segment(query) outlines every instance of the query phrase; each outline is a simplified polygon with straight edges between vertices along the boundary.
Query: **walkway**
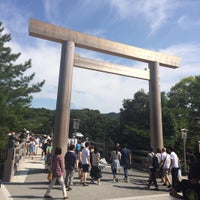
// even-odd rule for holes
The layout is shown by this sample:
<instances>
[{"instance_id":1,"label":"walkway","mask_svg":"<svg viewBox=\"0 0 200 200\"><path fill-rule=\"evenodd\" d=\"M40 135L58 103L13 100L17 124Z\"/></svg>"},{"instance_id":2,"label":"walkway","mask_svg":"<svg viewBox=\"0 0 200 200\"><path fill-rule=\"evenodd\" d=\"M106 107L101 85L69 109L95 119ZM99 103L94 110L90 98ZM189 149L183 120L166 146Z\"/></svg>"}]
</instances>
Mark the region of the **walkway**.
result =
<instances>
[{"instance_id":1,"label":"walkway","mask_svg":"<svg viewBox=\"0 0 200 200\"><path fill-rule=\"evenodd\" d=\"M172 199L169 195L167 189L159 183L160 191L154 191L152 186L152 189L146 189L145 186L148 175L147 173L135 170L130 170L130 179L129 183L126 183L122 180L123 176L122 172L118 174L119 182L115 183L112 182L112 175L109 167L102 170L103 179L102 180L101 185L91 184L88 186L83 186L79 184L79 181L76 177L74 180L74 185L72 186L72 190L68 192L69 199L76 200L142 200L140 199L149 200L151 199L156 200L168 200ZM15 177L13 183L5 183L1 185L0 192L0 199L7 200L39 200L44 199L43 197L48 185L47 177L47 173L44 167L44 161L38 156L33 159L33 160L27 157L25 160L23 168L21 169ZM53 199L62 199L62 193L59 185L56 185L52 191L51 195L53 196Z\"/></svg>"}]
</instances>

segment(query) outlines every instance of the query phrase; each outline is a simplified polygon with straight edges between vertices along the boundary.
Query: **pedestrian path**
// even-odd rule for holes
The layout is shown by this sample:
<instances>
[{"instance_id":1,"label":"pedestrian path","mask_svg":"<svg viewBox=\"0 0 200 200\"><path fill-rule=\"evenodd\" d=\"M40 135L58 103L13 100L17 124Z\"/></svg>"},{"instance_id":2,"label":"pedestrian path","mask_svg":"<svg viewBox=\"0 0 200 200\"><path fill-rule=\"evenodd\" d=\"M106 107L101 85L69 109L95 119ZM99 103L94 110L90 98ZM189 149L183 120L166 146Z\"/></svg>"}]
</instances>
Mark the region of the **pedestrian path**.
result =
<instances>
[{"instance_id":1,"label":"pedestrian path","mask_svg":"<svg viewBox=\"0 0 200 200\"><path fill-rule=\"evenodd\" d=\"M160 182L160 191L156 191L152 189L145 188L146 182L148 175L146 172L135 170L130 170L129 183L123 181L123 176L122 171L118 174L119 182L113 183L111 171L109 167L102 170L102 176L101 185L91 184L88 186L82 186L78 178L77 179L78 174L76 172L72 187L72 190L68 192L69 199L78 200L139 200L143 199L148 200L159 200L157 199L167 200L174 199L170 197L166 187L164 187ZM12 183L3 183L0 189L0 199L5 200L37 200L44 199L43 197L48 186L47 176L47 172L44 167L44 160L38 156L31 160L28 156L25 160L23 167L19 170L14 179ZM55 185L51 193L54 199L62 199L62 193L59 185Z\"/></svg>"}]
</instances>

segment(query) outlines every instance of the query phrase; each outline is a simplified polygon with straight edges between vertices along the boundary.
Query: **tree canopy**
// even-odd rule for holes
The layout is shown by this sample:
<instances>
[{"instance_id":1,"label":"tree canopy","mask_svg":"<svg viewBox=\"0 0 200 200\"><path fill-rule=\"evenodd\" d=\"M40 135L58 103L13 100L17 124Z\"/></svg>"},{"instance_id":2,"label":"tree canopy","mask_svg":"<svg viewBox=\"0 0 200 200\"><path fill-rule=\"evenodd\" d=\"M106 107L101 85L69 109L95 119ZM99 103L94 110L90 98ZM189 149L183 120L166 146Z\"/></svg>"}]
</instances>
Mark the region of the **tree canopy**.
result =
<instances>
[{"instance_id":1,"label":"tree canopy","mask_svg":"<svg viewBox=\"0 0 200 200\"><path fill-rule=\"evenodd\" d=\"M0 122L1 120L0 128L0 132L4 132L16 129L19 129L23 127L23 123L20 120L25 109L30 106L32 99L32 94L35 93L40 92L43 85L45 81L37 83L32 83L35 76L35 72L29 75L27 71L31 66L31 60L26 61L22 64L15 64L21 53L12 53L11 48L5 45L11 40L10 34L4 33L4 28L0 21L0 91L1 89L0 98Z\"/></svg>"}]
</instances>

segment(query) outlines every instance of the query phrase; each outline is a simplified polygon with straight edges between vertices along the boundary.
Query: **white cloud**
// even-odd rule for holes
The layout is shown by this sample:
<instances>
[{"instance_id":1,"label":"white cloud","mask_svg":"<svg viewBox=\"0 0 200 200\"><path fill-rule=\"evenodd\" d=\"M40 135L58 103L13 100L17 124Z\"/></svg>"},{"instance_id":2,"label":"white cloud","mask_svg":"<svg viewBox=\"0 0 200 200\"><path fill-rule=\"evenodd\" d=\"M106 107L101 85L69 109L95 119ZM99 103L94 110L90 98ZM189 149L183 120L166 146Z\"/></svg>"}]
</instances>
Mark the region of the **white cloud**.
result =
<instances>
[{"instance_id":1,"label":"white cloud","mask_svg":"<svg viewBox=\"0 0 200 200\"><path fill-rule=\"evenodd\" d=\"M171 15L176 8L180 6L179 2L178 1L170 0L161 0L163 1L157 0L153 0L155 1L149 0L139 0L141 1L133 0L111 0L110 2L113 7L117 10L119 18L124 19L129 19L127 18L133 19L134 17L134 20L139 18L141 21L144 20L148 23L151 30L150 34L156 33L155 32L162 27L171 16Z\"/></svg>"},{"instance_id":2,"label":"white cloud","mask_svg":"<svg viewBox=\"0 0 200 200\"><path fill-rule=\"evenodd\" d=\"M122 106L122 100L128 98L132 99L135 92L142 88L148 88L148 83L149 82L130 78L125 78L120 76L87 70L79 69L74 69L74 77L72 97L72 101L81 108L89 108L101 110L103 112L109 112L114 111L119 112L119 110Z\"/></svg>"},{"instance_id":3,"label":"white cloud","mask_svg":"<svg viewBox=\"0 0 200 200\"><path fill-rule=\"evenodd\" d=\"M56 22L58 18L61 13L60 11L62 7L62 0L58 0L54 1L44 0L43 2L45 15L47 19L51 21L53 23L55 23Z\"/></svg>"},{"instance_id":4,"label":"white cloud","mask_svg":"<svg viewBox=\"0 0 200 200\"><path fill-rule=\"evenodd\" d=\"M22 13L21 10L11 3L6 1L0 3L0 11L1 9L0 16L1 20L8 31L9 32L14 32L14 33L19 35L22 34L26 34L28 30L23 28L27 26L27 18L30 14L30 11L27 10L26 12Z\"/></svg>"},{"instance_id":5,"label":"white cloud","mask_svg":"<svg viewBox=\"0 0 200 200\"><path fill-rule=\"evenodd\" d=\"M26 60L31 59L32 61L32 67L26 72L30 74L34 73L36 74L34 80L34 82L39 82L43 80L45 80L46 81L44 86L42 90L42 92L34 94L33 96L37 98L47 98L56 99L57 95L58 75L59 71L60 59L60 50L58 46L54 46L50 45L47 41L39 40L38 41L35 47L28 46L25 48L14 42L10 42L10 46L15 54L16 53L21 52L21 55L17 61L17 63L22 63Z\"/></svg>"},{"instance_id":6,"label":"white cloud","mask_svg":"<svg viewBox=\"0 0 200 200\"><path fill-rule=\"evenodd\" d=\"M188 30L192 28L196 28L197 26L197 29L199 25L200 27L200 20L195 19L195 20L189 18L189 16L184 16L186 15L182 16L177 20L177 22L178 26L185 30Z\"/></svg>"},{"instance_id":7,"label":"white cloud","mask_svg":"<svg viewBox=\"0 0 200 200\"><path fill-rule=\"evenodd\" d=\"M161 52L168 53L179 56L181 59L181 63L180 68L174 69L166 68L162 67L160 71L161 76L161 80L162 90L169 91L169 89L177 83L182 79L189 76L195 76L200 75L200 69L199 71L200 63L200 56L199 58L200 45L198 44L193 44L187 43L189 44L181 44L172 46L164 50L161 50Z\"/></svg>"}]
</instances>

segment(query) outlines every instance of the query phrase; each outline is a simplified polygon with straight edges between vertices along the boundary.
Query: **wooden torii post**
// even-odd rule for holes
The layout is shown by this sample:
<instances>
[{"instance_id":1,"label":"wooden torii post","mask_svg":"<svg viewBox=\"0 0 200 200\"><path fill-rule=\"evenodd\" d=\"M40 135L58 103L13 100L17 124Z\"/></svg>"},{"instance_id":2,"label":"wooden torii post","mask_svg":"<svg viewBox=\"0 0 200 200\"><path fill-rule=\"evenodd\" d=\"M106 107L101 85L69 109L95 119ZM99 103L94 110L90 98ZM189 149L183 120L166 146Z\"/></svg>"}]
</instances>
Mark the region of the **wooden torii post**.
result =
<instances>
[{"instance_id":1,"label":"wooden torii post","mask_svg":"<svg viewBox=\"0 0 200 200\"><path fill-rule=\"evenodd\" d=\"M150 115L151 137L151 146L155 149L158 147L163 147L163 134L162 127L161 104L159 72L159 66L174 68L180 67L180 58L165 54L139 48L88 35L68 29L47 23L33 19L30 19L29 28L29 34L36 37L60 43L62 44L61 60L60 64L59 81L57 97L56 112L54 135L54 147L59 146L62 148L63 152L67 152L67 145L70 116L70 107L72 83L73 66L115 74L118 74L126 76L149 80L150 106ZM140 70L94 60L75 56L75 47L91 50L117 56L148 63L149 70Z\"/></svg>"}]
</instances>

